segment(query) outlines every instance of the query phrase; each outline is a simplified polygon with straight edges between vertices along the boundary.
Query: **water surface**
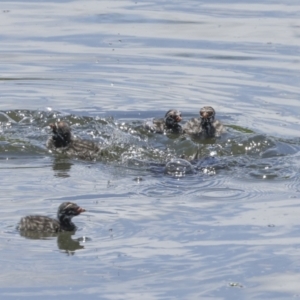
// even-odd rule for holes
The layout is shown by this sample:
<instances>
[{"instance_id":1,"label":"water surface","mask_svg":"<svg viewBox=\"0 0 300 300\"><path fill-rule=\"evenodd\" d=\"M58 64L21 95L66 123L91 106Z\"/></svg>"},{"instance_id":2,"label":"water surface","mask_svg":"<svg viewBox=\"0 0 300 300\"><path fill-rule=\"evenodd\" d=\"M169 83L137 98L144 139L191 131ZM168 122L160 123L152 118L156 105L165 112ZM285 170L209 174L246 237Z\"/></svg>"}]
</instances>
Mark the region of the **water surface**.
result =
<instances>
[{"instance_id":1,"label":"water surface","mask_svg":"<svg viewBox=\"0 0 300 300\"><path fill-rule=\"evenodd\" d=\"M297 1L187 1L141 2L119 1L1 1L1 39L0 161L2 193L0 197L2 204L0 247L2 260L0 289L1 299L45 298L138 299L285 299L299 296L299 183L299 68L300 6ZM139 128L147 118L163 116L169 108L181 109L184 121L196 116L203 105L211 105L217 110L217 118L226 126L226 132L221 138L204 141L185 136L157 135L145 132ZM88 211L75 219L78 230L74 235L64 234L49 236L23 236L15 229L20 217L30 214L43 214L55 217L58 205L64 201L75 201ZM107 155L95 161L83 161L49 152L44 146L50 134L49 124L57 119L69 122L76 136L93 140L107 148ZM191 172L176 174L166 171L166 164L172 159L192 157L197 152L200 158L191 162Z\"/></svg>"}]
</instances>

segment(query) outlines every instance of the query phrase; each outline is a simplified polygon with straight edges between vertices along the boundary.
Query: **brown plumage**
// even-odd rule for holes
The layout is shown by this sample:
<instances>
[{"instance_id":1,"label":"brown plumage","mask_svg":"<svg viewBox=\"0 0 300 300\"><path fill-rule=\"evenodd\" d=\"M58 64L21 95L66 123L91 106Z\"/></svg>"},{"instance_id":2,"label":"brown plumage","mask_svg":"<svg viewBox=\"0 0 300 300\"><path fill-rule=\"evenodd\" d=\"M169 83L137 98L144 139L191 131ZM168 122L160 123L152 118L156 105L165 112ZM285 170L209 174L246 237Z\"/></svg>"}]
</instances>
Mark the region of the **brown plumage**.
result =
<instances>
[{"instance_id":1,"label":"brown plumage","mask_svg":"<svg viewBox=\"0 0 300 300\"><path fill-rule=\"evenodd\" d=\"M182 132L182 128L179 122L181 122L182 118L181 113L180 111L171 109L166 113L164 118L148 120L145 124L145 128L153 132L160 133L166 133L164 132L173 133L180 133Z\"/></svg>"},{"instance_id":2,"label":"brown plumage","mask_svg":"<svg viewBox=\"0 0 300 300\"><path fill-rule=\"evenodd\" d=\"M184 123L183 129L184 133L185 133L199 137L208 138L220 136L221 134L224 130L223 125L217 120L215 120L215 110L210 106L206 106L200 109L200 118L194 118L189 121L185 124Z\"/></svg>"},{"instance_id":3,"label":"brown plumage","mask_svg":"<svg viewBox=\"0 0 300 300\"><path fill-rule=\"evenodd\" d=\"M76 227L72 221L72 217L76 216L85 211L85 209L81 208L77 204L70 202L64 202L59 206L57 214L57 219L50 218L46 216L40 216L34 215L21 218L18 228L21 231L26 231L43 232L54 233L64 231L75 231Z\"/></svg>"},{"instance_id":4,"label":"brown plumage","mask_svg":"<svg viewBox=\"0 0 300 300\"><path fill-rule=\"evenodd\" d=\"M96 158L101 154L101 150L99 146L92 141L79 139L72 136L71 130L69 126L66 122L60 122L49 125L52 130L53 135L48 139L47 144L48 149L57 151L57 152L65 154L69 156L77 157L81 159L92 160Z\"/></svg>"}]
</instances>

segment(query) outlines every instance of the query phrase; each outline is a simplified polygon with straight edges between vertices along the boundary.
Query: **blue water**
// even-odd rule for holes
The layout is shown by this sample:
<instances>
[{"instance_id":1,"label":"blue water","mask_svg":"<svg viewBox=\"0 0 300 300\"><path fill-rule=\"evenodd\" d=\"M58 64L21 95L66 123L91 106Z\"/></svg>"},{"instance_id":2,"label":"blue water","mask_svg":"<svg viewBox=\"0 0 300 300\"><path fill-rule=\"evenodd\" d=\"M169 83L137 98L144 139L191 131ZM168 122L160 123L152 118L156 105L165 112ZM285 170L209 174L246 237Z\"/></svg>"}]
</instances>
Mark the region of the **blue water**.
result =
<instances>
[{"instance_id":1,"label":"blue water","mask_svg":"<svg viewBox=\"0 0 300 300\"><path fill-rule=\"evenodd\" d=\"M163 1L158 2L102 1L1 1L0 71L0 172L2 213L0 217L1 258L0 299L53 299L165 299L287 299L299 297L299 183L299 135L300 105L299 101L300 5L297 1ZM226 133L219 139L211 141L146 133L137 129L147 118L162 117L171 107L181 110L184 122L197 115L204 104L214 106L219 120L226 126ZM88 211L73 220L79 228L75 235L62 235L50 237L24 237L15 229L20 217L31 214L41 214L55 217L57 207L63 201L74 201ZM108 146L109 156L95 161L83 161L50 153L44 145L50 134L49 124L59 119L69 122L75 135ZM193 171L179 175L166 173L165 166L172 157L193 156L197 150L201 158L192 164Z\"/></svg>"}]
</instances>

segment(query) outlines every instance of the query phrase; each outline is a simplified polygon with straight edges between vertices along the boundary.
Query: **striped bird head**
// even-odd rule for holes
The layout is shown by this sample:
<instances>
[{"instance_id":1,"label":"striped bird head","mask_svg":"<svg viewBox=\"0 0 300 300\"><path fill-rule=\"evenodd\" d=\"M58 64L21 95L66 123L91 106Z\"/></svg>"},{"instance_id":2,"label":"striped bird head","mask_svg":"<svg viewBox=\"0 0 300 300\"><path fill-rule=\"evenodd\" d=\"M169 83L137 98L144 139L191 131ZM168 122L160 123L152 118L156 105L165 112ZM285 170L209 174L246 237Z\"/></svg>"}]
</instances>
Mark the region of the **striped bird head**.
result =
<instances>
[{"instance_id":1,"label":"striped bird head","mask_svg":"<svg viewBox=\"0 0 300 300\"><path fill-rule=\"evenodd\" d=\"M64 122L60 121L62 122L57 122L53 124L53 123L49 125L52 130L53 134L52 138L54 142L55 146L55 147L59 148L60 147L66 147L71 141L71 130L68 124Z\"/></svg>"},{"instance_id":2,"label":"striped bird head","mask_svg":"<svg viewBox=\"0 0 300 300\"><path fill-rule=\"evenodd\" d=\"M59 220L63 220L65 221L67 219L71 220L73 217L78 215L81 213L87 211L76 204L71 202L65 202L61 204L58 209L57 216Z\"/></svg>"},{"instance_id":3,"label":"striped bird head","mask_svg":"<svg viewBox=\"0 0 300 300\"><path fill-rule=\"evenodd\" d=\"M165 121L167 128L172 128L178 126L178 123L181 122L182 118L181 112L180 111L171 109L165 115Z\"/></svg>"}]
</instances>

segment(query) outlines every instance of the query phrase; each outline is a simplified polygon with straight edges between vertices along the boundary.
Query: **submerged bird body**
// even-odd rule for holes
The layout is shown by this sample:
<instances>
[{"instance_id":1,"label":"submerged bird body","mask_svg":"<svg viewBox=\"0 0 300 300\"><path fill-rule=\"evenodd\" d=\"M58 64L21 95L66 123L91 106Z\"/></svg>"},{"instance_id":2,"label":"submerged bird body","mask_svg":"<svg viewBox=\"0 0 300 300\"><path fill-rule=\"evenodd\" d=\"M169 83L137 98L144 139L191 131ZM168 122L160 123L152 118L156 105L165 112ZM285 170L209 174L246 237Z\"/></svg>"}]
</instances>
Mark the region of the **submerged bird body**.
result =
<instances>
[{"instance_id":1,"label":"submerged bird body","mask_svg":"<svg viewBox=\"0 0 300 300\"><path fill-rule=\"evenodd\" d=\"M182 119L181 113L177 110L170 109L167 113L166 113L164 118L148 120L145 124L145 128L153 132L160 133L180 133L182 132L182 128L180 124L179 123Z\"/></svg>"},{"instance_id":2,"label":"submerged bird body","mask_svg":"<svg viewBox=\"0 0 300 300\"><path fill-rule=\"evenodd\" d=\"M206 106L200 109L200 118L194 118L189 121L184 125L183 129L184 133L190 134L191 135L195 135L198 137L208 138L220 136L224 129L223 130L223 125L217 120L215 120L215 111L212 107L208 106Z\"/></svg>"},{"instance_id":3,"label":"submerged bird body","mask_svg":"<svg viewBox=\"0 0 300 300\"><path fill-rule=\"evenodd\" d=\"M98 157L101 153L101 149L97 144L92 141L79 139L72 136L71 130L68 124L64 122L60 122L49 125L52 130L53 135L48 139L47 144L47 148L51 150L55 150L61 153L76 157L83 159L93 160Z\"/></svg>"},{"instance_id":4,"label":"submerged bird body","mask_svg":"<svg viewBox=\"0 0 300 300\"><path fill-rule=\"evenodd\" d=\"M85 210L74 203L68 202L64 202L59 206L57 214L57 219L50 218L46 216L28 216L21 218L18 228L20 231L24 231L45 232L54 233L64 231L75 231L76 227L72 221L72 217L76 216L85 211Z\"/></svg>"}]
</instances>

